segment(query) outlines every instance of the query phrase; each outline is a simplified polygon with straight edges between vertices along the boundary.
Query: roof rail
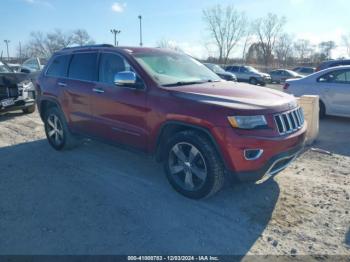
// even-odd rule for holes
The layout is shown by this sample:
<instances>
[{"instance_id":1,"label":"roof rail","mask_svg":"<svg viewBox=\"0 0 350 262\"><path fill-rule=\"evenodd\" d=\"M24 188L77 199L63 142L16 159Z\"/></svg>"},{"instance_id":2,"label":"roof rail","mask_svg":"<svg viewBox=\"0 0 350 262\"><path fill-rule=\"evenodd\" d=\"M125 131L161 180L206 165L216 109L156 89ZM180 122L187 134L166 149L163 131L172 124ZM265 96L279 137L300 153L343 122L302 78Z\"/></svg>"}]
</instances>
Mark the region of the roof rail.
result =
<instances>
[{"instance_id":1,"label":"roof rail","mask_svg":"<svg viewBox=\"0 0 350 262\"><path fill-rule=\"evenodd\" d=\"M76 49L91 48L106 47L115 47L114 45L108 44L98 44L94 45L87 45L81 46L67 47L60 50L63 50Z\"/></svg>"}]
</instances>

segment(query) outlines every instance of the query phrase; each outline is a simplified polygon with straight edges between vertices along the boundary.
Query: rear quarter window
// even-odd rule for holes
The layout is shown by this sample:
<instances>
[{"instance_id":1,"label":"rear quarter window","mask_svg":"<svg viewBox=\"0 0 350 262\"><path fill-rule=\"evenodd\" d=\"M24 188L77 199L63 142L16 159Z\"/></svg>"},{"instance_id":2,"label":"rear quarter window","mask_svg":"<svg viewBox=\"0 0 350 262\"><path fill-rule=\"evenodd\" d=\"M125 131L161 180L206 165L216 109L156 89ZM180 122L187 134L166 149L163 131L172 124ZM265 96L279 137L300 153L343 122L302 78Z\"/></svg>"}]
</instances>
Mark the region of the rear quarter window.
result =
<instances>
[{"instance_id":1,"label":"rear quarter window","mask_svg":"<svg viewBox=\"0 0 350 262\"><path fill-rule=\"evenodd\" d=\"M56 77L66 77L67 73L67 69L70 57L69 55L62 55L55 57L50 64L47 70L46 74L47 76Z\"/></svg>"},{"instance_id":2,"label":"rear quarter window","mask_svg":"<svg viewBox=\"0 0 350 262\"><path fill-rule=\"evenodd\" d=\"M97 81L98 76L97 63L97 53L77 53L73 55L69 68L68 78L79 80L86 81Z\"/></svg>"}]
</instances>

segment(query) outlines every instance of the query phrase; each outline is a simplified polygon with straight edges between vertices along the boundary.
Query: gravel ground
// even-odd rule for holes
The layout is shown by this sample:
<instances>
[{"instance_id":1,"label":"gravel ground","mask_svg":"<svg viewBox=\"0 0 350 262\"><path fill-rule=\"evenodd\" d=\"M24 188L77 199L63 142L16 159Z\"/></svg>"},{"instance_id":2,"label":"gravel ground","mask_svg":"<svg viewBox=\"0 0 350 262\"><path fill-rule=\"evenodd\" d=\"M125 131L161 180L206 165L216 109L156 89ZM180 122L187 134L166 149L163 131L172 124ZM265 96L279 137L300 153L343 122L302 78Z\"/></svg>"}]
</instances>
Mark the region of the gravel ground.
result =
<instances>
[{"instance_id":1,"label":"gravel ground","mask_svg":"<svg viewBox=\"0 0 350 262\"><path fill-rule=\"evenodd\" d=\"M211 199L199 201L189 200L175 193L168 184L161 167L150 158L96 142L88 142L73 151L57 152L50 148L45 139L42 124L37 113L26 115L18 113L9 113L0 117L0 254L209 254L308 255L350 255L350 119L330 118L321 121L319 138L314 146L331 152L331 154L318 153L309 149L288 168L277 176L261 183L228 185Z\"/></svg>"}]
</instances>

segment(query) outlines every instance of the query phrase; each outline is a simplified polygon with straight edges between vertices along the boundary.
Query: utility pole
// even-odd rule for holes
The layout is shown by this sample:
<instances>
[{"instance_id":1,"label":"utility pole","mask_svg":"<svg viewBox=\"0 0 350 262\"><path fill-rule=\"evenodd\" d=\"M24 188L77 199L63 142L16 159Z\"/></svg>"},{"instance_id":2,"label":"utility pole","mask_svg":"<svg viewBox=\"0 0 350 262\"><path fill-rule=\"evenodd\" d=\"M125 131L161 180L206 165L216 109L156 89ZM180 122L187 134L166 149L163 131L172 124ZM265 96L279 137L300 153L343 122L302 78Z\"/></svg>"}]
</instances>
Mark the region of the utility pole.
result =
<instances>
[{"instance_id":1,"label":"utility pole","mask_svg":"<svg viewBox=\"0 0 350 262\"><path fill-rule=\"evenodd\" d=\"M143 46L142 39L142 17L140 14L138 17L139 21L140 33L140 46Z\"/></svg>"},{"instance_id":2,"label":"utility pole","mask_svg":"<svg viewBox=\"0 0 350 262\"><path fill-rule=\"evenodd\" d=\"M5 43L7 48L7 52L8 62L10 60L9 57L9 50L8 46L10 42L10 40L4 40Z\"/></svg>"},{"instance_id":3,"label":"utility pole","mask_svg":"<svg viewBox=\"0 0 350 262\"><path fill-rule=\"evenodd\" d=\"M21 62L22 59L22 54L21 41L19 41L19 59L21 63L22 61Z\"/></svg>"},{"instance_id":4,"label":"utility pole","mask_svg":"<svg viewBox=\"0 0 350 262\"><path fill-rule=\"evenodd\" d=\"M121 30L113 29L110 30L110 31L113 35L114 33L114 45L117 46L118 46L117 38L117 34L120 34L121 32Z\"/></svg>"}]
</instances>

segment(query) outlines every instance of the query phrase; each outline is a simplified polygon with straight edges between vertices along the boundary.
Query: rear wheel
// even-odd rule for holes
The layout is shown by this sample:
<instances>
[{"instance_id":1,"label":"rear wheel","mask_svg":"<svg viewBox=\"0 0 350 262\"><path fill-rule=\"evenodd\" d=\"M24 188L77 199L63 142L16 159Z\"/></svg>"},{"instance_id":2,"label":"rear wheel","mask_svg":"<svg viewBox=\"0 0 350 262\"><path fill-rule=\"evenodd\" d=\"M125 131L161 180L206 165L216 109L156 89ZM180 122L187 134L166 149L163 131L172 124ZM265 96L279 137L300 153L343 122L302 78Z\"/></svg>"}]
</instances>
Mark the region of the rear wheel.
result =
<instances>
[{"instance_id":1,"label":"rear wheel","mask_svg":"<svg viewBox=\"0 0 350 262\"><path fill-rule=\"evenodd\" d=\"M22 111L24 112L22 113L29 114L34 113L36 109L35 105L31 105L32 106L25 107Z\"/></svg>"},{"instance_id":2,"label":"rear wheel","mask_svg":"<svg viewBox=\"0 0 350 262\"><path fill-rule=\"evenodd\" d=\"M221 189L224 183L224 168L221 160L216 150L210 141L199 133L192 131L185 131L177 134L167 143L165 151L166 155L164 165L168 180L175 190L185 196L191 198L198 199L211 196Z\"/></svg>"},{"instance_id":3,"label":"rear wheel","mask_svg":"<svg viewBox=\"0 0 350 262\"><path fill-rule=\"evenodd\" d=\"M51 107L53 108L49 108L45 115L44 123L45 127L45 131L48 141L52 147L56 150L71 149L79 144L79 140L69 131L65 118L60 110L55 107Z\"/></svg>"}]
</instances>

